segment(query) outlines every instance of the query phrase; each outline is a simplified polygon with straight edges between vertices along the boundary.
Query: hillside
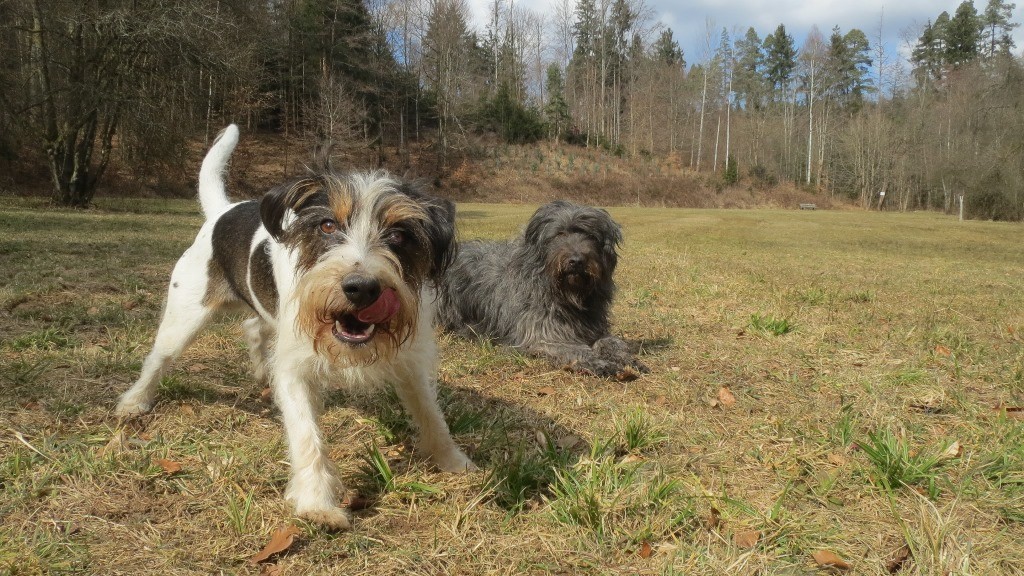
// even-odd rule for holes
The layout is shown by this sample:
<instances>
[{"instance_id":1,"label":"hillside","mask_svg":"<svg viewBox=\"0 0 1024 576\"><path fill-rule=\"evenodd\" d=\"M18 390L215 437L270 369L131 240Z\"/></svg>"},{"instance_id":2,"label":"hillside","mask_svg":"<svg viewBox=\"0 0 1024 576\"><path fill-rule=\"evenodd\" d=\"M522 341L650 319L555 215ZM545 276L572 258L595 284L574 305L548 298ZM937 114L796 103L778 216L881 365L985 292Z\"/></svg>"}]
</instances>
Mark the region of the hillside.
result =
<instances>
[{"instance_id":1,"label":"hillside","mask_svg":"<svg viewBox=\"0 0 1024 576\"><path fill-rule=\"evenodd\" d=\"M539 203L558 198L601 206L654 206L704 208L796 208L801 203L814 203L820 208L844 206L843 200L784 182L753 179L742 166L740 182L726 187L719 174L697 173L689 168L689 156L624 158L599 149L560 144L506 145L494 139L478 138L447 168L440 168L430 148L415 148L407 154L376 154L363 148L343 149L332 154L332 164L341 169L382 167L437 187L438 193L458 202ZM254 197L286 179L302 172L313 156L303 139L272 133L254 133L243 128L242 139L234 154L229 176L232 194L238 197ZM153 172L138 174L113 161L96 197L139 197L160 198L191 197L206 144L201 138L189 144L183 171L155 166ZM20 166L8 166L6 177L0 178L0 192L17 195L48 195L50 183L41 165L27 162Z\"/></svg>"}]
</instances>

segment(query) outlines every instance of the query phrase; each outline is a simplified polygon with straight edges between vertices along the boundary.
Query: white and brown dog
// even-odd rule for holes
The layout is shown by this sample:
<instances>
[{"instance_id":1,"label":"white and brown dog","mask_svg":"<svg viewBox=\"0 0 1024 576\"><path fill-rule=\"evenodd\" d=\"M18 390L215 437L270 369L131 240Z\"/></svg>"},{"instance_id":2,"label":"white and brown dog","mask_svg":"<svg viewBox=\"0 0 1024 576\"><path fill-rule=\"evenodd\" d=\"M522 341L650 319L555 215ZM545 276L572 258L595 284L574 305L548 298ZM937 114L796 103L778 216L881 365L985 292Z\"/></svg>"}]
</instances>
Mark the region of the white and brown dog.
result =
<instances>
[{"instance_id":1,"label":"white and brown dog","mask_svg":"<svg viewBox=\"0 0 1024 576\"><path fill-rule=\"evenodd\" d=\"M420 432L419 446L442 470L454 472L474 469L473 463L454 443L436 400L437 349L433 331L434 285L452 258L454 249L454 206L447 200L429 196L383 172L343 174L321 172L274 188L259 201L230 202L224 190L224 171L238 140L238 129L232 124L220 135L205 158L200 172L199 195L206 222L173 269L165 308L152 352L146 358L139 380L120 397L115 414L126 418L151 410L162 373L210 320L222 312L246 311L256 316L244 322L256 377L270 380L277 406L281 410L292 470L286 496L299 516L336 528L350 527L350 512L341 505L344 488L326 451L317 422L324 386L390 383Z\"/></svg>"}]
</instances>

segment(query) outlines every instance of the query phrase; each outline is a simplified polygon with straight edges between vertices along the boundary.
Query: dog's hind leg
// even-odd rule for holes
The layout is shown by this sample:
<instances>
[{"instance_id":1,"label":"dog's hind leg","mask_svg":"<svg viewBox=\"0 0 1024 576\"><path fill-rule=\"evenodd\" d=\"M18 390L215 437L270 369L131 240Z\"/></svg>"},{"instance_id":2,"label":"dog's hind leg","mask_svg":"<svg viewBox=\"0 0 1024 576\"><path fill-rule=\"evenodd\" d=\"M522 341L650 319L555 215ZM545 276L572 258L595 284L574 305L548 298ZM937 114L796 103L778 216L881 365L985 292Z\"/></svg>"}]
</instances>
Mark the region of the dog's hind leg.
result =
<instances>
[{"instance_id":1,"label":"dog's hind leg","mask_svg":"<svg viewBox=\"0 0 1024 576\"><path fill-rule=\"evenodd\" d=\"M170 364L184 351L210 319L214 310L204 302L208 280L205 273L195 274L197 261L206 263L194 245L178 262L171 277L166 306L158 329L153 348L145 360L140 377L131 388L122 394L114 411L115 415L123 418L145 413L152 409L161 377Z\"/></svg>"}]
</instances>

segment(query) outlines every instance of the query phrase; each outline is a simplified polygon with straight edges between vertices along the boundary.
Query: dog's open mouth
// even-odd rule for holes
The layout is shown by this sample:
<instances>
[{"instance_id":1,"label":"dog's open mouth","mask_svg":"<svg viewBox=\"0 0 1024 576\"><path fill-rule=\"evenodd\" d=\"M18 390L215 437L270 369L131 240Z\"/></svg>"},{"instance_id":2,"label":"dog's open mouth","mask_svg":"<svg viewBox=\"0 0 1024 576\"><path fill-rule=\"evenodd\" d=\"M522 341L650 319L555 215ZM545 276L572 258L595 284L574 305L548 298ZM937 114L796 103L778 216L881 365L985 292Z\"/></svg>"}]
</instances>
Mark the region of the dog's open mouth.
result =
<instances>
[{"instance_id":1,"label":"dog's open mouth","mask_svg":"<svg viewBox=\"0 0 1024 576\"><path fill-rule=\"evenodd\" d=\"M351 344L359 344L367 342L372 339L376 331L377 325L360 321L355 315L346 313L336 317L332 332L336 339Z\"/></svg>"},{"instance_id":2,"label":"dog's open mouth","mask_svg":"<svg viewBox=\"0 0 1024 576\"><path fill-rule=\"evenodd\" d=\"M400 304L397 295L393 289L389 288L383 290L377 300L368 306L353 313L343 313L335 317L335 321L332 331L335 338L343 342L354 345L366 343L373 338L379 328L386 329L389 322L399 312Z\"/></svg>"}]
</instances>

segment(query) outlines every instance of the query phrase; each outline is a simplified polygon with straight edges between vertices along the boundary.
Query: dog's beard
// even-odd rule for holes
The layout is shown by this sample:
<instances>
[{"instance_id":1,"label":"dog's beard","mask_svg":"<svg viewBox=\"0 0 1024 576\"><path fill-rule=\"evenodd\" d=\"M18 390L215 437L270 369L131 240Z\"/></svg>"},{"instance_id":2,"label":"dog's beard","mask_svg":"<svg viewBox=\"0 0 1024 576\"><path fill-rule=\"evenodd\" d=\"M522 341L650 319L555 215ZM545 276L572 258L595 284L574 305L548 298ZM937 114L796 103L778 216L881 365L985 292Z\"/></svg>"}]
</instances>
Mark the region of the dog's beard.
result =
<instances>
[{"instance_id":1,"label":"dog's beard","mask_svg":"<svg viewBox=\"0 0 1024 576\"><path fill-rule=\"evenodd\" d=\"M602 277L602 265L593 258L586 259L582 265L573 266L569 264L568 259L556 257L547 264L548 272L557 291L565 301L578 308L583 308L587 299L595 290Z\"/></svg>"},{"instance_id":2,"label":"dog's beard","mask_svg":"<svg viewBox=\"0 0 1024 576\"><path fill-rule=\"evenodd\" d=\"M325 262L317 265L299 280L296 293L300 303L296 321L300 332L310 338L315 353L333 364L348 365L366 365L393 356L415 331L419 314L418 291L403 282L399 275L390 271L377 275L386 290L393 290L393 296L397 301L397 312L386 319L376 322L368 322L361 319L360 311L354 308L342 290L342 279L352 270L341 263Z\"/></svg>"}]
</instances>

